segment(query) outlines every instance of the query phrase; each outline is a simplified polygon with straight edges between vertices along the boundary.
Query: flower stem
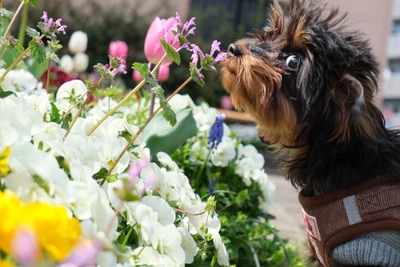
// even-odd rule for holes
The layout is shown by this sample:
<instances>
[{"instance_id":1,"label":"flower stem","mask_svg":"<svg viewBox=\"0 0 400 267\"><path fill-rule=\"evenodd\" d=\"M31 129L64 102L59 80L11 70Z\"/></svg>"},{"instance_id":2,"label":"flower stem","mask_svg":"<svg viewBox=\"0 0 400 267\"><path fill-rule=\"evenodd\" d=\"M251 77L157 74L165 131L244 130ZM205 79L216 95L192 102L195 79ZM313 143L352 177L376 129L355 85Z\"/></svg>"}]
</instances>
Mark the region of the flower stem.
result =
<instances>
[{"instance_id":1,"label":"flower stem","mask_svg":"<svg viewBox=\"0 0 400 267\"><path fill-rule=\"evenodd\" d=\"M146 82L146 80L142 80L139 84L126 95L120 102L105 115L88 131L87 136L90 136L106 119L114 113L123 105L124 105L131 96L136 94L144 85ZM154 76L156 72L157 72L163 61L167 56L166 52L151 72L150 74Z\"/></svg>"},{"instance_id":2,"label":"flower stem","mask_svg":"<svg viewBox=\"0 0 400 267\"><path fill-rule=\"evenodd\" d=\"M50 77L51 73L50 70L50 66L51 62L49 57L48 62L47 68L46 83L46 87L45 87L47 92L50 93L49 86L50 88Z\"/></svg>"},{"instance_id":3,"label":"flower stem","mask_svg":"<svg viewBox=\"0 0 400 267\"><path fill-rule=\"evenodd\" d=\"M16 18L20 12L25 3L25 1L22 1L20 5L18 7L6 30L3 36L5 38L9 33L16 19ZM1 49L1 44L0 47Z\"/></svg>"},{"instance_id":4,"label":"flower stem","mask_svg":"<svg viewBox=\"0 0 400 267\"><path fill-rule=\"evenodd\" d=\"M104 121L116 111L133 95L139 90L142 88L145 83L145 80L144 80L141 82L132 90L113 108L104 116L88 131L87 136L90 136Z\"/></svg>"},{"instance_id":5,"label":"flower stem","mask_svg":"<svg viewBox=\"0 0 400 267\"><path fill-rule=\"evenodd\" d=\"M119 162L130 146L132 146L135 141L140 134L141 134L144 129L154 117L161 109L160 105L149 117L146 121L139 129L136 133L130 140L129 142L121 152L112 165L100 183L101 187L105 182L107 177L111 174L118 162ZM169 96L166 100L167 103L171 100L173 96L174 96L182 90L189 82L193 80L194 79L190 76L184 83L175 90L173 94Z\"/></svg>"},{"instance_id":6,"label":"flower stem","mask_svg":"<svg viewBox=\"0 0 400 267\"><path fill-rule=\"evenodd\" d=\"M23 8L21 20L19 28L18 41L21 46L24 44L25 34L25 32L27 24L28 17L29 5L24 5Z\"/></svg>"},{"instance_id":7,"label":"flower stem","mask_svg":"<svg viewBox=\"0 0 400 267\"><path fill-rule=\"evenodd\" d=\"M127 234L126 235L121 245L124 246L126 245L129 238L133 230L133 227L130 227Z\"/></svg>"},{"instance_id":8,"label":"flower stem","mask_svg":"<svg viewBox=\"0 0 400 267\"><path fill-rule=\"evenodd\" d=\"M0 82L2 82L7 74L25 57L30 51L30 49L28 46L8 67L5 71L0 78Z\"/></svg>"},{"instance_id":9,"label":"flower stem","mask_svg":"<svg viewBox=\"0 0 400 267\"><path fill-rule=\"evenodd\" d=\"M173 210L181 213L186 215L195 216L199 216L205 214L206 212L205 210L201 212L197 213L191 213L177 208L173 208Z\"/></svg>"},{"instance_id":10,"label":"flower stem","mask_svg":"<svg viewBox=\"0 0 400 267\"><path fill-rule=\"evenodd\" d=\"M77 113L74 117L68 129L63 138L65 141L65 139L69 134L72 128L76 122L83 110L90 98L92 94L89 90L86 94L86 99L82 105L81 106Z\"/></svg>"},{"instance_id":11,"label":"flower stem","mask_svg":"<svg viewBox=\"0 0 400 267\"><path fill-rule=\"evenodd\" d=\"M197 183L199 181L200 177L203 173L209 159L212 151L212 149L209 149L208 153L201 166L199 171L198 171L195 179L195 183ZM200 185L196 184L196 187Z\"/></svg>"}]
</instances>

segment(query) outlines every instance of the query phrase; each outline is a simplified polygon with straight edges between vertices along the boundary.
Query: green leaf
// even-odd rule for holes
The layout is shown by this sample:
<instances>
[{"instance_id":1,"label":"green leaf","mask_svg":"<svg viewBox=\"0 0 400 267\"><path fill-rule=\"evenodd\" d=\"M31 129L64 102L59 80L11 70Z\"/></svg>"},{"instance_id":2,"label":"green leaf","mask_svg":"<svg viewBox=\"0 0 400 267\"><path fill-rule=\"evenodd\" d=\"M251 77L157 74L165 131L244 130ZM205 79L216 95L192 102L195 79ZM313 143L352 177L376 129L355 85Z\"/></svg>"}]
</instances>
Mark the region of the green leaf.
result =
<instances>
[{"instance_id":1,"label":"green leaf","mask_svg":"<svg viewBox=\"0 0 400 267\"><path fill-rule=\"evenodd\" d=\"M46 59L46 51L44 46L37 43L35 39L32 39L29 43L29 49L30 47L32 57L41 63L42 62Z\"/></svg>"},{"instance_id":2,"label":"green leaf","mask_svg":"<svg viewBox=\"0 0 400 267\"><path fill-rule=\"evenodd\" d=\"M14 92L10 91L0 91L0 99L5 98L11 95L15 95L16 97L16 94Z\"/></svg>"},{"instance_id":3,"label":"green leaf","mask_svg":"<svg viewBox=\"0 0 400 267\"><path fill-rule=\"evenodd\" d=\"M14 15L14 13L4 8L0 8L0 17L2 17L11 19Z\"/></svg>"},{"instance_id":4,"label":"green leaf","mask_svg":"<svg viewBox=\"0 0 400 267\"><path fill-rule=\"evenodd\" d=\"M38 38L40 37L40 33L35 29L30 27L27 27L26 30L27 35L32 38L36 38L34 37Z\"/></svg>"},{"instance_id":5,"label":"green leaf","mask_svg":"<svg viewBox=\"0 0 400 267\"><path fill-rule=\"evenodd\" d=\"M165 119L165 120L169 122L171 126L175 126L177 122L177 120L175 112L168 106L164 107L163 108L162 115Z\"/></svg>"},{"instance_id":6,"label":"green leaf","mask_svg":"<svg viewBox=\"0 0 400 267\"><path fill-rule=\"evenodd\" d=\"M149 65L145 63L135 62L132 64L132 68L137 71L139 72L140 76L144 77L149 76L150 70Z\"/></svg>"},{"instance_id":7,"label":"green leaf","mask_svg":"<svg viewBox=\"0 0 400 267\"><path fill-rule=\"evenodd\" d=\"M56 105L52 102L50 102L51 108L50 120L57 123L61 121L61 117L59 111L59 110Z\"/></svg>"},{"instance_id":8,"label":"green leaf","mask_svg":"<svg viewBox=\"0 0 400 267\"><path fill-rule=\"evenodd\" d=\"M197 131L196 121L193 116L191 109L183 109L176 111L177 123L173 128L164 118L159 112L150 122L144 130L142 134L143 138L151 152L151 157L155 160L158 152L162 151L166 153L170 154L180 147L185 143L187 139L196 135Z\"/></svg>"},{"instance_id":9,"label":"green leaf","mask_svg":"<svg viewBox=\"0 0 400 267\"><path fill-rule=\"evenodd\" d=\"M166 41L164 39L160 39L161 42L163 46L165 51L166 51L168 58L173 61L178 65L180 65L181 61L181 59L180 54L176 51L174 47L173 47Z\"/></svg>"}]
</instances>

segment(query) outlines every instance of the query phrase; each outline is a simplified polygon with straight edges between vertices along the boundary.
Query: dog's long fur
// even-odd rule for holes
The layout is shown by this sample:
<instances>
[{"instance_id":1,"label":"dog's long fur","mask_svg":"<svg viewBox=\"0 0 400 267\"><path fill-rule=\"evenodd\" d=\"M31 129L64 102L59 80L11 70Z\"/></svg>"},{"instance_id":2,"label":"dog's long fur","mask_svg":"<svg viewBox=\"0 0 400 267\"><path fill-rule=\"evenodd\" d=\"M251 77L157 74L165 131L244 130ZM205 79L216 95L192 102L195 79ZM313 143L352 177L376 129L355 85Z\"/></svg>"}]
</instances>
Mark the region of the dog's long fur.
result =
<instances>
[{"instance_id":1,"label":"dog's long fur","mask_svg":"<svg viewBox=\"0 0 400 267\"><path fill-rule=\"evenodd\" d=\"M400 178L400 131L386 129L384 118L376 102L379 75L378 64L365 37L361 33L348 30L345 25L345 16L336 9L330 9L316 1L308 0L290 0L291 9L285 14L277 2L273 5L266 28L248 38L239 40L228 48L227 59L222 63L221 78L223 85L230 94L237 109L247 112L256 119L261 138L279 150L283 160L283 169L293 185L304 190L307 195L319 194L345 188L379 175L390 175Z\"/></svg>"}]
</instances>

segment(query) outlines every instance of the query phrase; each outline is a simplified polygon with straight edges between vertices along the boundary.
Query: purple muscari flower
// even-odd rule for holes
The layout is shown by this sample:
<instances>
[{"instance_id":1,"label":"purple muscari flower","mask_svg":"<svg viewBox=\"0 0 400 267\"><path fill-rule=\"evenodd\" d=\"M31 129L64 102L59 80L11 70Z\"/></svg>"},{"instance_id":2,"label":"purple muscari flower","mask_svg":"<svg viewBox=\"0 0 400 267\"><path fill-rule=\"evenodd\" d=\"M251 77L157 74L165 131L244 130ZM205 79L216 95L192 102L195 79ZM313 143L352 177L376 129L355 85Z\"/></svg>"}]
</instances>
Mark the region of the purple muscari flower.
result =
<instances>
[{"instance_id":1,"label":"purple muscari flower","mask_svg":"<svg viewBox=\"0 0 400 267\"><path fill-rule=\"evenodd\" d=\"M223 137L224 131L223 123L224 123L225 118L224 114L217 114L216 117L214 124L211 127L210 132L208 138L208 143L211 149L216 149L221 142Z\"/></svg>"},{"instance_id":2,"label":"purple muscari flower","mask_svg":"<svg viewBox=\"0 0 400 267\"><path fill-rule=\"evenodd\" d=\"M215 188L217 184L217 182L218 182L216 178L213 178L211 182L208 187L208 194L212 196L216 195L215 194Z\"/></svg>"}]
</instances>

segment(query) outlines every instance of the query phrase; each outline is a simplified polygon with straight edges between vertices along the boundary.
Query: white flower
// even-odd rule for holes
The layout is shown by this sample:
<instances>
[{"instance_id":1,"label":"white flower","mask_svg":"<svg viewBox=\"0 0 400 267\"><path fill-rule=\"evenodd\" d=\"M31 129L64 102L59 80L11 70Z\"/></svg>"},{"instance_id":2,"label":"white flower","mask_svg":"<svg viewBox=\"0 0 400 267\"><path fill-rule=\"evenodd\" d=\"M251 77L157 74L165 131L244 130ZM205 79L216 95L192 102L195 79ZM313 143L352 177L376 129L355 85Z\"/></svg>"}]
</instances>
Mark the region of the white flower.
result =
<instances>
[{"instance_id":1,"label":"white flower","mask_svg":"<svg viewBox=\"0 0 400 267\"><path fill-rule=\"evenodd\" d=\"M148 243L162 255L163 255L163 259L169 258L169 260L174 264L170 266L184 266L185 261L186 257L183 249L181 246L181 242L182 238L180 233L174 224L168 224L164 225L159 222L159 213L152 208L144 204L139 204L136 209L136 215L137 219L141 226L140 230L143 239L145 243ZM166 209L172 209L167 204L168 208L164 205L162 206ZM144 262L143 263L150 264L152 263Z\"/></svg>"},{"instance_id":2,"label":"white flower","mask_svg":"<svg viewBox=\"0 0 400 267\"><path fill-rule=\"evenodd\" d=\"M54 197L51 203L57 203L68 207L71 191L71 188L67 174L60 168L56 159L50 154L40 150L37 150L31 143L27 142L27 143L12 146L11 149L12 152L9 159L9 164L12 170L17 170L21 173L28 174L34 179L29 178L30 181L38 181L42 188L46 188L47 194ZM19 180L11 179L12 176L6 176L5 181L8 188L24 196L25 201L29 194L31 198L30 201L40 200L40 196L31 194L27 191L29 187Z\"/></svg>"},{"instance_id":3,"label":"white flower","mask_svg":"<svg viewBox=\"0 0 400 267\"><path fill-rule=\"evenodd\" d=\"M139 247L134 250L133 254L136 255L137 259L136 264L141 265L146 265L156 267L177 267L184 266L184 264L178 264L174 262L171 258L166 255L162 254L152 247L147 246L145 247Z\"/></svg>"},{"instance_id":4,"label":"white flower","mask_svg":"<svg viewBox=\"0 0 400 267\"><path fill-rule=\"evenodd\" d=\"M194 117L196 121L197 125L199 131L202 132L206 131L210 129L212 124L214 123L217 112L215 109L211 108L206 104L201 105L194 108Z\"/></svg>"},{"instance_id":5,"label":"white flower","mask_svg":"<svg viewBox=\"0 0 400 267\"><path fill-rule=\"evenodd\" d=\"M101 166L108 170L111 167L116 163L116 164L112 172L113 173L121 173L128 167L130 160L130 156L125 152L122 157L117 163L116 160L127 144L126 140L122 138L117 138L110 136L103 136L105 137L98 138L93 140L93 145L97 150L99 158L99 162Z\"/></svg>"},{"instance_id":6,"label":"white flower","mask_svg":"<svg viewBox=\"0 0 400 267\"><path fill-rule=\"evenodd\" d=\"M27 98L27 99L31 104L33 109L36 110L43 116L49 111L50 107L49 94L45 91L47 90L40 89L42 90L37 90L33 95L33 93L28 95Z\"/></svg>"},{"instance_id":7,"label":"white flower","mask_svg":"<svg viewBox=\"0 0 400 267\"><path fill-rule=\"evenodd\" d=\"M159 197L155 196L146 196L142 198L140 202L145 205L153 209L153 211L157 213L157 221L163 225L173 224L175 220L175 213L169 205L165 200Z\"/></svg>"},{"instance_id":8,"label":"white flower","mask_svg":"<svg viewBox=\"0 0 400 267\"><path fill-rule=\"evenodd\" d=\"M221 236L218 234L220 233L213 233L213 241L214 245L217 250L217 258L218 264L219 264L223 266L229 266L229 256L225 246L221 239Z\"/></svg>"},{"instance_id":9,"label":"white flower","mask_svg":"<svg viewBox=\"0 0 400 267\"><path fill-rule=\"evenodd\" d=\"M85 84L80 80L73 80L67 82L60 86L57 92L56 99L55 103L61 113L69 111L72 107L72 114L75 115L79 108L75 106L78 102L83 103L85 99L85 95L87 94L88 90Z\"/></svg>"},{"instance_id":10,"label":"white flower","mask_svg":"<svg viewBox=\"0 0 400 267\"><path fill-rule=\"evenodd\" d=\"M7 146L17 143L21 143L28 142L31 140L32 133L36 127L40 127L43 122L41 114L37 111L32 108L30 103L27 100L20 97L16 98L11 96L9 97L0 99L0 112L1 116L0 123L0 144Z\"/></svg>"},{"instance_id":11,"label":"white flower","mask_svg":"<svg viewBox=\"0 0 400 267\"><path fill-rule=\"evenodd\" d=\"M69 51L73 54L81 53L85 52L87 48L88 38L86 33L82 31L77 31L73 32L70 38L68 45Z\"/></svg>"},{"instance_id":12,"label":"white flower","mask_svg":"<svg viewBox=\"0 0 400 267\"><path fill-rule=\"evenodd\" d=\"M177 110L195 106L191 97L187 95L183 95L177 94L171 99L169 103L172 109Z\"/></svg>"},{"instance_id":13,"label":"white flower","mask_svg":"<svg viewBox=\"0 0 400 267\"><path fill-rule=\"evenodd\" d=\"M189 152L190 160L194 162L201 160L199 161L201 161L205 159L208 155L209 151L208 147L201 142L201 140L198 140L194 141Z\"/></svg>"},{"instance_id":14,"label":"white flower","mask_svg":"<svg viewBox=\"0 0 400 267\"><path fill-rule=\"evenodd\" d=\"M179 227L176 229L178 229L182 236L182 248L184 249L186 257L185 262L187 264L193 263L194 259L194 258L197 254L199 249L198 248L196 243L189 231L187 230L183 227Z\"/></svg>"},{"instance_id":15,"label":"white flower","mask_svg":"<svg viewBox=\"0 0 400 267\"><path fill-rule=\"evenodd\" d=\"M83 53L77 53L74 57L73 62L74 60L74 67L75 71L80 72L84 72L88 68L89 62L89 58L87 54Z\"/></svg>"},{"instance_id":16,"label":"white flower","mask_svg":"<svg viewBox=\"0 0 400 267\"><path fill-rule=\"evenodd\" d=\"M160 163L164 166L168 167L168 169L172 171L176 171L180 170L179 166L173 161L169 155L164 152L158 152L157 154L157 158Z\"/></svg>"},{"instance_id":17,"label":"white flower","mask_svg":"<svg viewBox=\"0 0 400 267\"><path fill-rule=\"evenodd\" d=\"M64 140L65 152L65 157L71 162L78 162L83 165L88 167L90 171L90 175L88 178L91 179L91 176L96 173L100 170L101 166L99 162L99 152L96 148L94 143L90 139L85 136L87 135L77 134L73 133L68 135Z\"/></svg>"},{"instance_id":18,"label":"white flower","mask_svg":"<svg viewBox=\"0 0 400 267\"><path fill-rule=\"evenodd\" d=\"M67 130L61 128L59 124L51 122L47 123L44 123L37 128L33 130L33 141L36 146L42 146L42 149L56 156L64 155L64 147L63 138Z\"/></svg>"},{"instance_id":19,"label":"white flower","mask_svg":"<svg viewBox=\"0 0 400 267\"><path fill-rule=\"evenodd\" d=\"M235 141L229 137L225 136L222 139L221 143L217 146L217 148L212 151L211 158L211 162L216 166L226 167L230 161L234 159L236 155L235 145Z\"/></svg>"},{"instance_id":20,"label":"white flower","mask_svg":"<svg viewBox=\"0 0 400 267\"><path fill-rule=\"evenodd\" d=\"M12 91L24 91L28 92L33 91L36 87L38 83L37 79L35 78L31 72L21 69L17 69L19 70L12 70L7 74L6 78L10 83L13 86L10 88L14 88L14 90L9 90Z\"/></svg>"},{"instance_id":21,"label":"white flower","mask_svg":"<svg viewBox=\"0 0 400 267\"><path fill-rule=\"evenodd\" d=\"M72 73L75 67L73 58L69 55L63 55L60 60L60 69L69 74Z\"/></svg>"},{"instance_id":22,"label":"white flower","mask_svg":"<svg viewBox=\"0 0 400 267\"><path fill-rule=\"evenodd\" d=\"M265 161L263 156L259 153L254 146L249 145L239 147L238 158L236 165L235 173L242 177L244 183L248 186L250 185L252 180L255 181L259 178L260 171L264 166Z\"/></svg>"},{"instance_id":23,"label":"white flower","mask_svg":"<svg viewBox=\"0 0 400 267\"><path fill-rule=\"evenodd\" d=\"M264 175L260 176L259 181L258 180L261 189L263 193L263 197L259 199L260 207L264 212L268 212L270 207L272 204L275 198L275 192L276 188L275 184L271 181L269 180L268 176L264 171Z\"/></svg>"}]
</instances>

